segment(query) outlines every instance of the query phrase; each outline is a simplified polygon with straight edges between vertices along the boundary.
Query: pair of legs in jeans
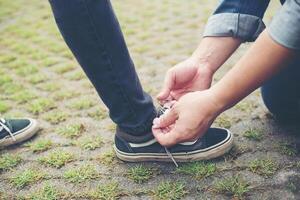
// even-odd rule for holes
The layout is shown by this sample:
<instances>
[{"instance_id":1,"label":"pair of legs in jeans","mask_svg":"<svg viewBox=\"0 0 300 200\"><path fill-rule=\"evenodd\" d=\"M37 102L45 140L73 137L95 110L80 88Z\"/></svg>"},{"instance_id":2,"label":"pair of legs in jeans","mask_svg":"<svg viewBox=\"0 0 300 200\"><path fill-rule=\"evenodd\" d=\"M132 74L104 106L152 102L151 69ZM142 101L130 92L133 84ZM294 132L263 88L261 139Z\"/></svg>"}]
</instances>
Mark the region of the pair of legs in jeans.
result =
<instances>
[{"instance_id":1,"label":"pair of legs in jeans","mask_svg":"<svg viewBox=\"0 0 300 200\"><path fill-rule=\"evenodd\" d=\"M109 109L111 119L124 131L133 135L139 135L150 132L153 118L156 116L156 111L150 96L143 91L132 61L129 54L119 25L110 3L108 0L103 0L99 1L95 0L50 0L55 19L62 35L75 56L105 104ZM262 88L262 94L265 102L270 111L279 116L291 116L295 117L299 115L300 99L300 66L296 66L299 59L290 64L285 70L267 82Z\"/></svg>"}]
</instances>

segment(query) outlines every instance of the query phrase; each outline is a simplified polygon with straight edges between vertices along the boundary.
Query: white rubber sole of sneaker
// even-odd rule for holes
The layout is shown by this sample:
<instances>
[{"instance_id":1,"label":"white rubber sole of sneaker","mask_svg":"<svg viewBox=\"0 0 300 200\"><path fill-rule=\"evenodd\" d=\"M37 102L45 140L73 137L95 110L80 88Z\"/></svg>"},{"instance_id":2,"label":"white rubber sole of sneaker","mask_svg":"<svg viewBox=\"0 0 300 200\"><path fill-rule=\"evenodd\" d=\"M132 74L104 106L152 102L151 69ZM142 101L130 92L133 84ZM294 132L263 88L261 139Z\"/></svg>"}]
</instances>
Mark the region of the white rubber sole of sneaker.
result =
<instances>
[{"instance_id":1,"label":"white rubber sole of sneaker","mask_svg":"<svg viewBox=\"0 0 300 200\"><path fill-rule=\"evenodd\" d=\"M233 145L233 136L229 130L227 130L228 132L228 136L226 139L219 143L208 148L187 153L172 153L173 158L178 162L188 162L193 161L208 160L216 158L221 156L228 152L232 147ZM117 149L115 145L114 144L114 149L118 158L124 161L131 162L153 161L168 162L173 162L167 154L156 153L158 154L152 153L129 153L123 152Z\"/></svg>"},{"instance_id":2,"label":"white rubber sole of sneaker","mask_svg":"<svg viewBox=\"0 0 300 200\"><path fill-rule=\"evenodd\" d=\"M29 139L30 138L38 132L40 128L39 129L38 124L36 120L34 119L28 118L30 121L30 123L26 128L19 131L17 131L21 133L17 133L14 135L16 140L15 140L11 137L4 138L0 140L0 148L6 147L12 145L22 142Z\"/></svg>"}]
</instances>

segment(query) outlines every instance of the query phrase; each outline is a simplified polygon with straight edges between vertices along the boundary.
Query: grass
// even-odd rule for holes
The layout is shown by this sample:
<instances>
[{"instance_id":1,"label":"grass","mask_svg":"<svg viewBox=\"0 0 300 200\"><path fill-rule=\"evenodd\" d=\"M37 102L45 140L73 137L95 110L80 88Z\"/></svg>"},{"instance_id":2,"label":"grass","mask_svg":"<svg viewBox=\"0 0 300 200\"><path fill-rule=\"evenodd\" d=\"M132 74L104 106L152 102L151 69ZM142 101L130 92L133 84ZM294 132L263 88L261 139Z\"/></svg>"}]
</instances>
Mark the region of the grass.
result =
<instances>
[{"instance_id":1,"label":"grass","mask_svg":"<svg viewBox=\"0 0 300 200\"><path fill-rule=\"evenodd\" d=\"M76 143L78 146L85 150L95 150L97 148L101 147L103 143L103 141L102 137L98 136L92 136L94 137L89 136L85 136L85 137L79 139Z\"/></svg>"},{"instance_id":2,"label":"grass","mask_svg":"<svg viewBox=\"0 0 300 200\"><path fill-rule=\"evenodd\" d=\"M43 90L43 91L52 92L59 90L61 87L61 85L57 83L49 82L51 83L45 83L39 86L39 88Z\"/></svg>"},{"instance_id":3,"label":"grass","mask_svg":"<svg viewBox=\"0 0 300 200\"><path fill-rule=\"evenodd\" d=\"M75 69L75 65L70 63L63 63L61 64L60 64L53 66L54 73L55 72L58 74L63 74L72 70Z\"/></svg>"},{"instance_id":4,"label":"grass","mask_svg":"<svg viewBox=\"0 0 300 200\"><path fill-rule=\"evenodd\" d=\"M20 156L11 154L4 154L0 156L0 170L7 170L11 169L19 164L22 160Z\"/></svg>"},{"instance_id":5,"label":"grass","mask_svg":"<svg viewBox=\"0 0 300 200\"><path fill-rule=\"evenodd\" d=\"M102 200L115 200L120 198L122 194L122 190L119 188L119 184L116 182L109 182L111 183L101 184L99 185L96 190L89 192L88 196L93 199Z\"/></svg>"},{"instance_id":6,"label":"grass","mask_svg":"<svg viewBox=\"0 0 300 200\"><path fill-rule=\"evenodd\" d=\"M84 165L80 167L75 169L71 169L65 172L64 174L64 178L70 182L75 183L80 183L86 180L94 179L98 177L99 177L99 175L96 170L95 166L89 165Z\"/></svg>"},{"instance_id":7,"label":"grass","mask_svg":"<svg viewBox=\"0 0 300 200\"><path fill-rule=\"evenodd\" d=\"M48 80L49 78L44 74L41 73L37 73L29 76L26 76L26 80L30 82L28 83L35 84L36 84L44 82Z\"/></svg>"},{"instance_id":8,"label":"grass","mask_svg":"<svg viewBox=\"0 0 300 200\"><path fill-rule=\"evenodd\" d=\"M86 98L82 98L80 99L79 99L75 101L74 101L68 106L71 108L78 110L88 109L94 106L95 104L95 102L90 99Z\"/></svg>"},{"instance_id":9,"label":"grass","mask_svg":"<svg viewBox=\"0 0 300 200\"><path fill-rule=\"evenodd\" d=\"M257 141L261 141L263 138L263 134L260 130L254 129L251 128L251 129L245 131L243 135L245 137L251 140Z\"/></svg>"},{"instance_id":10,"label":"grass","mask_svg":"<svg viewBox=\"0 0 300 200\"><path fill-rule=\"evenodd\" d=\"M153 175L153 169L146 167L142 165L138 165L133 167L132 167L128 169L127 176L136 183L142 183L148 181Z\"/></svg>"},{"instance_id":11,"label":"grass","mask_svg":"<svg viewBox=\"0 0 300 200\"><path fill-rule=\"evenodd\" d=\"M81 71L77 71L73 73L68 75L67 78L70 80L76 81L81 80L84 78L85 78L85 74Z\"/></svg>"},{"instance_id":12,"label":"grass","mask_svg":"<svg viewBox=\"0 0 300 200\"><path fill-rule=\"evenodd\" d=\"M57 133L64 136L68 138L74 138L80 136L85 130L85 128L83 124L71 124L73 125L68 125L64 127L61 127L56 130Z\"/></svg>"},{"instance_id":13,"label":"grass","mask_svg":"<svg viewBox=\"0 0 300 200\"><path fill-rule=\"evenodd\" d=\"M107 114L108 111L102 108L98 108L100 109L97 109L94 111L88 113L88 116L94 118L96 120L102 120L108 117Z\"/></svg>"},{"instance_id":14,"label":"grass","mask_svg":"<svg viewBox=\"0 0 300 200\"><path fill-rule=\"evenodd\" d=\"M190 175L198 179L200 179L213 175L217 170L216 164L212 163L203 162L199 161L201 162L194 162L186 164L183 165L176 169L176 172L184 174Z\"/></svg>"},{"instance_id":15,"label":"grass","mask_svg":"<svg viewBox=\"0 0 300 200\"><path fill-rule=\"evenodd\" d=\"M278 167L277 163L274 161L270 159L256 159L252 161L251 161L249 165L249 170L254 173L261 175L265 177L269 177L271 176L277 171Z\"/></svg>"},{"instance_id":16,"label":"grass","mask_svg":"<svg viewBox=\"0 0 300 200\"><path fill-rule=\"evenodd\" d=\"M232 177L226 178L214 184L214 190L218 193L224 193L231 196L235 199L237 198L239 199L243 199L245 196L248 191L249 193L249 184L242 179L238 176L234 176Z\"/></svg>"},{"instance_id":17,"label":"grass","mask_svg":"<svg viewBox=\"0 0 300 200\"><path fill-rule=\"evenodd\" d=\"M37 99L28 104L27 109L30 112L34 114L39 114L50 110L56 107L54 102L51 100L47 98L41 98Z\"/></svg>"},{"instance_id":18,"label":"grass","mask_svg":"<svg viewBox=\"0 0 300 200\"><path fill-rule=\"evenodd\" d=\"M29 65L27 66L26 66L19 68L16 70L16 74L20 76L25 76L34 74L38 72L38 68L35 66Z\"/></svg>"},{"instance_id":19,"label":"grass","mask_svg":"<svg viewBox=\"0 0 300 200\"><path fill-rule=\"evenodd\" d=\"M217 119L216 117L215 123L219 126L225 128L229 128L231 127L231 123L230 119L227 115L223 114L224 115L220 115Z\"/></svg>"},{"instance_id":20,"label":"grass","mask_svg":"<svg viewBox=\"0 0 300 200\"><path fill-rule=\"evenodd\" d=\"M178 182L164 181L159 184L157 188L154 192L154 197L155 199L166 200L175 200L183 198L188 192L186 189L185 184L181 183L183 182Z\"/></svg>"},{"instance_id":21,"label":"grass","mask_svg":"<svg viewBox=\"0 0 300 200\"><path fill-rule=\"evenodd\" d=\"M53 145L52 141L49 139L41 139L39 140L28 144L25 146L28 146L31 151L34 152L43 152L50 149Z\"/></svg>"},{"instance_id":22,"label":"grass","mask_svg":"<svg viewBox=\"0 0 300 200\"><path fill-rule=\"evenodd\" d=\"M36 98L37 96L37 94L32 92L29 90L23 90L19 92L12 95L11 99L21 104L26 103Z\"/></svg>"},{"instance_id":23,"label":"grass","mask_svg":"<svg viewBox=\"0 0 300 200\"><path fill-rule=\"evenodd\" d=\"M61 91L54 93L53 99L57 101L59 101L69 99L75 97L79 95L79 93L74 91L69 91L63 90L65 91Z\"/></svg>"},{"instance_id":24,"label":"grass","mask_svg":"<svg viewBox=\"0 0 300 200\"><path fill-rule=\"evenodd\" d=\"M10 110L10 106L8 105L6 105L8 104L2 101L0 101L0 114L3 113L8 112L6 111Z\"/></svg>"},{"instance_id":25,"label":"grass","mask_svg":"<svg viewBox=\"0 0 300 200\"><path fill-rule=\"evenodd\" d=\"M38 159L40 163L44 164L44 165L53 167L58 168L62 167L63 166L69 162L70 162L74 159L74 155L71 153L65 151L55 150L53 151L47 155Z\"/></svg>"},{"instance_id":26,"label":"grass","mask_svg":"<svg viewBox=\"0 0 300 200\"><path fill-rule=\"evenodd\" d=\"M54 186L49 183L46 183L42 188L30 195L28 196L30 197L24 199L37 200L56 200L61 199L61 192Z\"/></svg>"},{"instance_id":27,"label":"grass","mask_svg":"<svg viewBox=\"0 0 300 200\"><path fill-rule=\"evenodd\" d=\"M9 75L3 74L0 78L0 85L6 84L7 83L11 83L13 80L12 79Z\"/></svg>"},{"instance_id":28,"label":"grass","mask_svg":"<svg viewBox=\"0 0 300 200\"><path fill-rule=\"evenodd\" d=\"M12 185L20 189L26 186L36 182L44 178L45 176L45 174L40 172L35 169L27 169L23 171L18 173L14 176L10 178L10 181Z\"/></svg>"},{"instance_id":29,"label":"grass","mask_svg":"<svg viewBox=\"0 0 300 200\"><path fill-rule=\"evenodd\" d=\"M6 83L0 86L0 92L3 94L8 94L8 95L17 93L25 89L24 88L22 85L13 83Z\"/></svg>"},{"instance_id":30,"label":"grass","mask_svg":"<svg viewBox=\"0 0 300 200\"><path fill-rule=\"evenodd\" d=\"M66 121L69 116L67 113L57 110L54 110L48 113L44 116L44 119L54 125Z\"/></svg>"},{"instance_id":31,"label":"grass","mask_svg":"<svg viewBox=\"0 0 300 200\"><path fill-rule=\"evenodd\" d=\"M101 163L106 165L110 165L116 162L116 161L115 157L116 159L115 151L111 149L111 150L104 153L98 157L98 159L100 162Z\"/></svg>"},{"instance_id":32,"label":"grass","mask_svg":"<svg viewBox=\"0 0 300 200\"><path fill-rule=\"evenodd\" d=\"M289 156L294 156L298 153L297 150L295 146L296 145L291 143L285 142L280 142L277 144L277 148L281 154Z\"/></svg>"}]
</instances>

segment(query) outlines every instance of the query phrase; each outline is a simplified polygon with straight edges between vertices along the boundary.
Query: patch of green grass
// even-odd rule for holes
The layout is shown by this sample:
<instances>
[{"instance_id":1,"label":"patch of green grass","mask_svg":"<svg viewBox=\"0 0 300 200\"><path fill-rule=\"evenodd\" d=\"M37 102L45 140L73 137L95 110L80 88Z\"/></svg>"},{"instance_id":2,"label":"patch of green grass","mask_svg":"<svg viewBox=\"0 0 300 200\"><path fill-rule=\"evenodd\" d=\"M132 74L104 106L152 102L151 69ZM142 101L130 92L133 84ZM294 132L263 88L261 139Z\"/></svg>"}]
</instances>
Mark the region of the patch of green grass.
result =
<instances>
[{"instance_id":1,"label":"patch of green grass","mask_svg":"<svg viewBox=\"0 0 300 200\"><path fill-rule=\"evenodd\" d=\"M20 76L25 76L34 74L38 72L38 68L36 66L28 65L29 66L19 68L16 70L16 74Z\"/></svg>"},{"instance_id":2,"label":"patch of green grass","mask_svg":"<svg viewBox=\"0 0 300 200\"><path fill-rule=\"evenodd\" d=\"M17 155L8 154L4 154L0 156L0 170L8 170L16 166L22 161L21 157Z\"/></svg>"},{"instance_id":3,"label":"patch of green grass","mask_svg":"<svg viewBox=\"0 0 300 200\"><path fill-rule=\"evenodd\" d=\"M119 189L119 184L116 182L110 182L112 183L103 184L99 185L96 190L89 192L88 196L91 198L101 200L115 200L120 198L122 194L122 192L120 188Z\"/></svg>"},{"instance_id":4,"label":"patch of green grass","mask_svg":"<svg viewBox=\"0 0 300 200\"><path fill-rule=\"evenodd\" d=\"M184 184L180 182L176 182L164 181L166 182L161 182L158 186L158 188L154 191L154 195L155 199L166 200L175 200L183 198L188 192L186 189L185 184Z\"/></svg>"},{"instance_id":5,"label":"patch of green grass","mask_svg":"<svg viewBox=\"0 0 300 200\"><path fill-rule=\"evenodd\" d=\"M45 98L41 98L37 99L28 104L27 109L30 112L34 114L39 114L50 110L56 107L54 102L52 100Z\"/></svg>"},{"instance_id":6,"label":"patch of green grass","mask_svg":"<svg viewBox=\"0 0 300 200\"><path fill-rule=\"evenodd\" d=\"M216 183L215 182L214 188L217 193L224 193L238 199L243 199L246 193L250 190L249 188L249 184L242 179L238 176L232 176L234 177L227 178Z\"/></svg>"},{"instance_id":7,"label":"patch of green grass","mask_svg":"<svg viewBox=\"0 0 300 200\"><path fill-rule=\"evenodd\" d=\"M96 170L95 166L89 165L84 165L80 167L75 169L71 169L65 172L64 174L64 178L68 180L69 182L76 183L80 183L86 180L93 179L94 179L100 176L99 175Z\"/></svg>"},{"instance_id":8,"label":"patch of green grass","mask_svg":"<svg viewBox=\"0 0 300 200\"><path fill-rule=\"evenodd\" d=\"M32 183L34 183L44 178L45 176L45 174L40 172L35 169L36 170L30 169L25 169L27 170L18 173L14 176L10 178L10 182L16 187L20 189Z\"/></svg>"},{"instance_id":9,"label":"patch of green grass","mask_svg":"<svg viewBox=\"0 0 300 200\"><path fill-rule=\"evenodd\" d=\"M224 115L219 116L215 121L216 124L221 127L225 128L229 128L231 127L231 123L230 118L226 115L222 114Z\"/></svg>"},{"instance_id":10,"label":"patch of green grass","mask_svg":"<svg viewBox=\"0 0 300 200\"><path fill-rule=\"evenodd\" d=\"M236 108L241 111L243 112L247 112L248 113L252 111L252 109L256 106L252 103L243 101L243 102L238 103L235 107Z\"/></svg>"},{"instance_id":11,"label":"patch of green grass","mask_svg":"<svg viewBox=\"0 0 300 200\"><path fill-rule=\"evenodd\" d=\"M57 168L59 168L63 166L69 162L70 162L74 159L74 155L71 153L65 151L55 150L53 151L47 155L38 159L40 163L44 164L45 165Z\"/></svg>"},{"instance_id":12,"label":"patch of green grass","mask_svg":"<svg viewBox=\"0 0 300 200\"><path fill-rule=\"evenodd\" d=\"M216 164L212 163L203 162L199 161L201 162L194 162L185 164L177 168L176 171L177 172L184 174L190 175L198 179L200 179L213 175L217 170Z\"/></svg>"},{"instance_id":13,"label":"patch of green grass","mask_svg":"<svg viewBox=\"0 0 300 200\"><path fill-rule=\"evenodd\" d=\"M16 56L9 54L5 54L7 55L1 55L0 59L0 63L3 63L4 64L12 62L16 60L18 58Z\"/></svg>"},{"instance_id":14,"label":"patch of green grass","mask_svg":"<svg viewBox=\"0 0 300 200\"><path fill-rule=\"evenodd\" d=\"M58 124L62 122L66 121L66 119L70 116L67 113L57 110L53 111L52 111L48 113L44 116L44 119L52 124Z\"/></svg>"},{"instance_id":15,"label":"patch of green grass","mask_svg":"<svg viewBox=\"0 0 300 200\"><path fill-rule=\"evenodd\" d=\"M84 78L85 78L85 74L81 71L77 71L73 73L68 75L67 78L70 80L74 80L72 81L78 80L76 81L81 80Z\"/></svg>"},{"instance_id":16,"label":"patch of green grass","mask_svg":"<svg viewBox=\"0 0 300 200\"><path fill-rule=\"evenodd\" d=\"M298 153L295 144L290 143L286 142L280 142L279 144L278 142L277 148L281 154L283 154L289 156L294 156Z\"/></svg>"},{"instance_id":17,"label":"patch of green grass","mask_svg":"<svg viewBox=\"0 0 300 200\"><path fill-rule=\"evenodd\" d=\"M252 161L251 161L249 165L249 170L253 172L254 173L261 175L265 177L269 177L271 176L277 171L278 167L277 163L274 161L270 159L256 159Z\"/></svg>"},{"instance_id":18,"label":"patch of green grass","mask_svg":"<svg viewBox=\"0 0 300 200\"><path fill-rule=\"evenodd\" d=\"M72 70L75 69L75 65L72 63L63 63L53 66L54 73L55 72L59 74L63 74Z\"/></svg>"},{"instance_id":19,"label":"patch of green grass","mask_svg":"<svg viewBox=\"0 0 300 200\"><path fill-rule=\"evenodd\" d=\"M44 91L51 92L59 90L61 87L61 85L57 83L52 83L53 82L49 83L46 83L39 86L39 88L43 90Z\"/></svg>"},{"instance_id":20,"label":"patch of green grass","mask_svg":"<svg viewBox=\"0 0 300 200\"><path fill-rule=\"evenodd\" d=\"M20 56L18 59L12 62L8 63L7 62L7 66L11 69L17 69L28 66L29 64L24 58L20 58Z\"/></svg>"},{"instance_id":21,"label":"patch of green grass","mask_svg":"<svg viewBox=\"0 0 300 200\"><path fill-rule=\"evenodd\" d=\"M0 92L3 94L14 94L19 92L23 90L24 88L23 86L18 84L12 83L6 83L2 85L0 85Z\"/></svg>"},{"instance_id":22,"label":"patch of green grass","mask_svg":"<svg viewBox=\"0 0 300 200\"><path fill-rule=\"evenodd\" d=\"M82 98L72 102L70 105L71 108L78 110L88 109L94 106L95 104L95 102L90 99L86 98Z\"/></svg>"},{"instance_id":23,"label":"patch of green grass","mask_svg":"<svg viewBox=\"0 0 300 200\"><path fill-rule=\"evenodd\" d=\"M6 102L0 101L0 114L2 114L6 112L10 109L10 106L5 103Z\"/></svg>"},{"instance_id":24,"label":"patch of green grass","mask_svg":"<svg viewBox=\"0 0 300 200\"><path fill-rule=\"evenodd\" d=\"M44 59L43 59L41 63L41 65L48 67L52 66L61 62L63 60L56 58L58 57L48 57Z\"/></svg>"},{"instance_id":25,"label":"patch of green grass","mask_svg":"<svg viewBox=\"0 0 300 200\"><path fill-rule=\"evenodd\" d=\"M55 98L53 99L59 101L63 100L68 99L75 97L79 95L79 93L74 91L60 91L55 93L53 98Z\"/></svg>"},{"instance_id":26,"label":"patch of green grass","mask_svg":"<svg viewBox=\"0 0 300 200\"><path fill-rule=\"evenodd\" d=\"M96 120L102 120L108 117L107 110L103 109L99 108L101 109L95 109L97 110L88 113L88 116L94 118Z\"/></svg>"},{"instance_id":27,"label":"patch of green grass","mask_svg":"<svg viewBox=\"0 0 300 200\"><path fill-rule=\"evenodd\" d=\"M26 76L26 80L30 82L28 83L35 84L36 84L44 82L48 80L49 78L44 74L41 73L37 73L29 76Z\"/></svg>"},{"instance_id":28,"label":"patch of green grass","mask_svg":"<svg viewBox=\"0 0 300 200\"><path fill-rule=\"evenodd\" d=\"M16 102L21 103L26 103L36 98L37 96L37 95L29 90L23 90L19 92L12 95L11 98L13 100Z\"/></svg>"},{"instance_id":29,"label":"patch of green grass","mask_svg":"<svg viewBox=\"0 0 300 200\"><path fill-rule=\"evenodd\" d=\"M146 167L142 165L138 165L130 168L129 169L127 173L127 176L136 183L142 183L148 181L153 175L153 169Z\"/></svg>"},{"instance_id":30,"label":"patch of green grass","mask_svg":"<svg viewBox=\"0 0 300 200\"><path fill-rule=\"evenodd\" d=\"M108 151L99 156L98 159L100 162L101 163L106 165L110 165L114 163L115 161L116 163L116 161L115 157L116 159L115 151L113 150L109 150L111 151Z\"/></svg>"},{"instance_id":31,"label":"patch of green grass","mask_svg":"<svg viewBox=\"0 0 300 200\"><path fill-rule=\"evenodd\" d=\"M26 144L32 152L42 152L47 150L51 148L53 144L51 140L49 139L40 139L40 140L27 144Z\"/></svg>"},{"instance_id":32,"label":"patch of green grass","mask_svg":"<svg viewBox=\"0 0 300 200\"><path fill-rule=\"evenodd\" d=\"M89 137L84 137L79 139L79 140L75 143L83 149L86 150L93 150L102 146L103 142L103 141L102 137L98 136L92 136L94 137L87 136Z\"/></svg>"},{"instance_id":33,"label":"patch of green grass","mask_svg":"<svg viewBox=\"0 0 300 200\"><path fill-rule=\"evenodd\" d=\"M260 130L254 129L251 128L251 129L245 131L243 135L245 137L251 140L257 141L261 141L263 138L263 134Z\"/></svg>"},{"instance_id":34,"label":"patch of green grass","mask_svg":"<svg viewBox=\"0 0 300 200\"><path fill-rule=\"evenodd\" d=\"M68 138L74 138L80 136L85 130L85 128L83 124L71 124L73 125L68 125L64 127L61 127L56 130L57 133L64 136Z\"/></svg>"},{"instance_id":35,"label":"patch of green grass","mask_svg":"<svg viewBox=\"0 0 300 200\"><path fill-rule=\"evenodd\" d=\"M41 189L34 193L29 196L28 199L33 200L56 200L61 199L61 193L57 188L52 185L51 185L48 183L46 183Z\"/></svg>"},{"instance_id":36,"label":"patch of green grass","mask_svg":"<svg viewBox=\"0 0 300 200\"><path fill-rule=\"evenodd\" d=\"M0 85L6 84L7 83L11 83L12 81L12 79L9 75L3 74L0 76Z\"/></svg>"}]
</instances>

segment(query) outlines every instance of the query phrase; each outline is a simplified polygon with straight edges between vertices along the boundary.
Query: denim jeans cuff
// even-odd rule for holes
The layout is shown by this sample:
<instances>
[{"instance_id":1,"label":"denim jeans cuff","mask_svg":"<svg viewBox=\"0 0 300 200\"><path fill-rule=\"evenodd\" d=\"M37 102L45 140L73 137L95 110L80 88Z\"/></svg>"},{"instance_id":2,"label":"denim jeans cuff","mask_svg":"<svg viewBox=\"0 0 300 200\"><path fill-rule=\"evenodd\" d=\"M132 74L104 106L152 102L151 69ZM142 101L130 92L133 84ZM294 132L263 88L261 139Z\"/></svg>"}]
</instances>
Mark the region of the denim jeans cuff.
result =
<instances>
[{"instance_id":1,"label":"denim jeans cuff","mask_svg":"<svg viewBox=\"0 0 300 200\"><path fill-rule=\"evenodd\" d=\"M251 42L255 40L263 30L264 30L265 26L261 18L252 15L236 13L219 13L221 14L216 14L210 17L207 23L205 30L203 34L204 37L210 36L227 37L233 37L242 39L244 41Z\"/></svg>"}]
</instances>

